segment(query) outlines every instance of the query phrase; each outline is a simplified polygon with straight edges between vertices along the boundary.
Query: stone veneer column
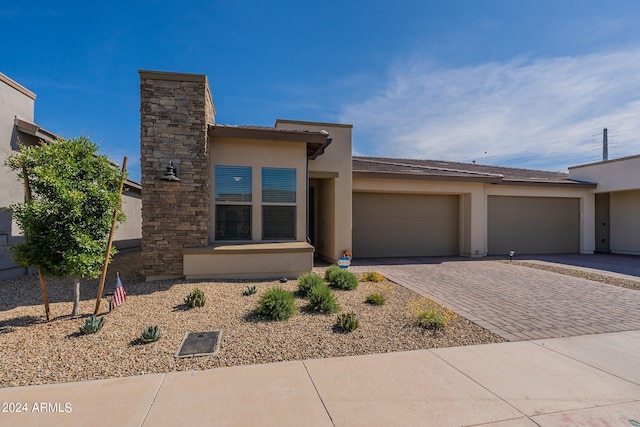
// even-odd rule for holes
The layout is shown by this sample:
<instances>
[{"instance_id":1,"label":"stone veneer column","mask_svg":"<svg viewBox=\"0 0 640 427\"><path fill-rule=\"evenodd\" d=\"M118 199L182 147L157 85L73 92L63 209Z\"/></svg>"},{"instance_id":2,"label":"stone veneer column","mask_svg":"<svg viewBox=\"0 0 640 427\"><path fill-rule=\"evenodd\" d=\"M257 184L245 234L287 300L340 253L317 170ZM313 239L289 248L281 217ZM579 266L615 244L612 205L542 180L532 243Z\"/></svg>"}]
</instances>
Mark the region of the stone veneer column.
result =
<instances>
[{"instance_id":1,"label":"stone veneer column","mask_svg":"<svg viewBox=\"0 0 640 427\"><path fill-rule=\"evenodd\" d=\"M210 181L208 151L208 124L215 123L215 111L206 75L157 72L140 70L140 84L142 204L142 259L147 280L183 276L183 247L207 246L209 242L210 213ZM169 162L173 162L180 183L162 180Z\"/></svg>"}]
</instances>

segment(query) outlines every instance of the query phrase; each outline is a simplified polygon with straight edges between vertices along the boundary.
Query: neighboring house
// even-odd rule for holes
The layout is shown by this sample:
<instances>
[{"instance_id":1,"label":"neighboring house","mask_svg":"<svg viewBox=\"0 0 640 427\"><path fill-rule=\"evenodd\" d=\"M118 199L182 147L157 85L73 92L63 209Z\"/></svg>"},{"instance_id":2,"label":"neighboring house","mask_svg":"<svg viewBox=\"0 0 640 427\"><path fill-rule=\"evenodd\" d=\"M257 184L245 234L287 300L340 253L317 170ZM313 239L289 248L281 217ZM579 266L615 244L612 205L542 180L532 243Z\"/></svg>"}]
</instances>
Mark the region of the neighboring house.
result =
<instances>
[{"instance_id":1,"label":"neighboring house","mask_svg":"<svg viewBox=\"0 0 640 427\"><path fill-rule=\"evenodd\" d=\"M631 187L601 188L596 177L576 173L586 167L571 168L571 174L438 161L363 157L351 157L351 125L277 120L274 127L236 126L215 123L215 110L206 75L141 71L141 156L143 195L143 261L147 280L172 277L213 278L291 277L312 269L314 255L334 263L347 250L355 257L455 256L478 257L490 255L553 253L594 253L597 219L604 208L602 193L624 189L630 193L610 195L611 220L623 228L630 224L639 230L640 188L638 180L623 172L619 182L632 179ZM615 230L612 224L611 251L640 254L638 239L631 243L632 249L621 249L613 245ZM621 214L612 211L631 207L634 214ZM638 168L638 157L629 160L630 167Z\"/></svg>"},{"instance_id":2,"label":"neighboring house","mask_svg":"<svg viewBox=\"0 0 640 427\"><path fill-rule=\"evenodd\" d=\"M18 179L16 174L4 165L5 159L15 152L20 150L20 146L27 146L42 143L54 143L57 137L34 123L34 106L36 95L0 72L0 184L0 243L0 279L21 275L27 273L25 269L16 265L11 256L9 249L11 245L20 242L24 238L7 207L14 203L22 203L25 199L25 192L24 185ZM141 236L141 188L138 183L128 180L124 183L126 190L123 194L123 203L124 211L127 216L127 221L119 226L114 236L114 243L117 248L121 249L140 246Z\"/></svg>"},{"instance_id":3,"label":"neighboring house","mask_svg":"<svg viewBox=\"0 0 640 427\"><path fill-rule=\"evenodd\" d=\"M577 166L569 168L569 178L599 183L595 192L595 247L597 251L634 255L640 255L640 156L637 155L618 159Z\"/></svg>"}]
</instances>

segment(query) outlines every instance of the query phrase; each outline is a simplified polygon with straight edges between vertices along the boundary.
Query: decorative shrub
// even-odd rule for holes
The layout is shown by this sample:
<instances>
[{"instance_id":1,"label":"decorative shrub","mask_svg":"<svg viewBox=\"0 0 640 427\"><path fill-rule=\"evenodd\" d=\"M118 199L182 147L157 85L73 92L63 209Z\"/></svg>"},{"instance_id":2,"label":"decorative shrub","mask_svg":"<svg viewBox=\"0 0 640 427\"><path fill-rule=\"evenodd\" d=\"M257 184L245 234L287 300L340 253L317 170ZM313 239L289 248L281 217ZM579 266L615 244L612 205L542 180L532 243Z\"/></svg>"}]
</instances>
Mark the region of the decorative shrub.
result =
<instances>
[{"instance_id":1,"label":"decorative shrub","mask_svg":"<svg viewBox=\"0 0 640 427\"><path fill-rule=\"evenodd\" d=\"M377 306L384 305L386 301L386 299L382 294L378 293L373 293L369 295L368 295L365 301L366 303Z\"/></svg>"},{"instance_id":2,"label":"decorative shrub","mask_svg":"<svg viewBox=\"0 0 640 427\"><path fill-rule=\"evenodd\" d=\"M344 331L351 332L359 327L359 321L355 313L342 313L337 316L336 326Z\"/></svg>"},{"instance_id":3,"label":"decorative shrub","mask_svg":"<svg viewBox=\"0 0 640 427\"><path fill-rule=\"evenodd\" d=\"M340 272L344 270L337 265L335 264L328 267L325 272L325 280L331 283L333 283L335 279L335 276Z\"/></svg>"},{"instance_id":4,"label":"decorative shrub","mask_svg":"<svg viewBox=\"0 0 640 427\"><path fill-rule=\"evenodd\" d=\"M141 335L141 341L144 343L154 342L158 340L161 336L161 333L159 328L156 324L156 326L147 326L143 331Z\"/></svg>"},{"instance_id":5,"label":"decorative shrub","mask_svg":"<svg viewBox=\"0 0 640 427\"><path fill-rule=\"evenodd\" d=\"M426 329L430 329L435 330L444 328L446 325L446 323L442 315L441 315L434 310L425 310L420 313L417 317L417 321L418 325Z\"/></svg>"},{"instance_id":6,"label":"decorative shrub","mask_svg":"<svg viewBox=\"0 0 640 427\"><path fill-rule=\"evenodd\" d=\"M410 304L410 308L416 320L416 324L424 328L429 329L436 330L444 328L448 325L450 321L456 318L458 316L452 311L444 307L425 297L418 301L415 301Z\"/></svg>"},{"instance_id":7,"label":"decorative shrub","mask_svg":"<svg viewBox=\"0 0 640 427\"><path fill-rule=\"evenodd\" d=\"M252 287L247 287L243 292L243 296L249 296L254 295L257 291L256 286L250 286Z\"/></svg>"},{"instance_id":8,"label":"decorative shrub","mask_svg":"<svg viewBox=\"0 0 640 427\"><path fill-rule=\"evenodd\" d=\"M336 273L333 278L332 284L336 287L340 289L347 290L355 290L358 285L358 279L356 275L350 272L345 270L340 270L342 271Z\"/></svg>"},{"instance_id":9,"label":"decorative shrub","mask_svg":"<svg viewBox=\"0 0 640 427\"><path fill-rule=\"evenodd\" d=\"M204 307L206 300L205 295L203 291L196 287L188 296L184 298L184 304L191 308L200 307Z\"/></svg>"},{"instance_id":10,"label":"decorative shrub","mask_svg":"<svg viewBox=\"0 0 640 427\"><path fill-rule=\"evenodd\" d=\"M323 313L335 313L340 310L340 306L328 285L323 284L313 286L309 293L309 303L307 308L313 311Z\"/></svg>"},{"instance_id":11,"label":"decorative shrub","mask_svg":"<svg viewBox=\"0 0 640 427\"><path fill-rule=\"evenodd\" d=\"M301 294L305 297L309 296L312 289L316 286L325 285L324 281L322 277L316 274L312 273L306 273L298 277L298 289Z\"/></svg>"},{"instance_id":12,"label":"decorative shrub","mask_svg":"<svg viewBox=\"0 0 640 427\"><path fill-rule=\"evenodd\" d=\"M370 271L372 272L367 272L363 273L361 281L362 280L363 281L376 282L376 283L384 281L385 278L379 273L375 271Z\"/></svg>"},{"instance_id":13,"label":"decorative shrub","mask_svg":"<svg viewBox=\"0 0 640 427\"><path fill-rule=\"evenodd\" d=\"M85 319L85 323L80 328L80 332L84 334L91 334L95 333L101 329L104 323L104 315L98 318L94 315L92 315Z\"/></svg>"},{"instance_id":14,"label":"decorative shrub","mask_svg":"<svg viewBox=\"0 0 640 427\"><path fill-rule=\"evenodd\" d=\"M255 314L264 319L281 321L289 319L297 310L293 293L278 286L266 290L266 292L261 295L256 309L255 310Z\"/></svg>"}]
</instances>

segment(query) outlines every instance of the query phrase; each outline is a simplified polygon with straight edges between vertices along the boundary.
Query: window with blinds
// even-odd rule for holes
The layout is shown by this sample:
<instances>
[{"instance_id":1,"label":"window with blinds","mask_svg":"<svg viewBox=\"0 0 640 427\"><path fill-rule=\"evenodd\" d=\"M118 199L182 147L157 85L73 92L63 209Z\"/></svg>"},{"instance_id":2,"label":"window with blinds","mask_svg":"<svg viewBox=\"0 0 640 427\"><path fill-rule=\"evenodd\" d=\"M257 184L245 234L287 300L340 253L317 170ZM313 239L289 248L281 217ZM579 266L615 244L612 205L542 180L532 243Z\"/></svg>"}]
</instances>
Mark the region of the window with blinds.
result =
<instances>
[{"instance_id":1,"label":"window with blinds","mask_svg":"<svg viewBox=\"0 0 640 427\"><path fill-rule=\"evenodd\" d=\"M252 204L252 168L247 166L237 166L215 165L215 232L216 240L251 240Z\"/></svg>"},{"instance_id":2,"label":"window with blinds","mask_svg":"<svg viewBox=\"0 0 640 427\"><path fill-rule=\"evenodd\" d=\"M262 220L263 240L295 240L296 236L296 169L290 168L268 168L262 168Z\"/></svg>"}]
</instances>

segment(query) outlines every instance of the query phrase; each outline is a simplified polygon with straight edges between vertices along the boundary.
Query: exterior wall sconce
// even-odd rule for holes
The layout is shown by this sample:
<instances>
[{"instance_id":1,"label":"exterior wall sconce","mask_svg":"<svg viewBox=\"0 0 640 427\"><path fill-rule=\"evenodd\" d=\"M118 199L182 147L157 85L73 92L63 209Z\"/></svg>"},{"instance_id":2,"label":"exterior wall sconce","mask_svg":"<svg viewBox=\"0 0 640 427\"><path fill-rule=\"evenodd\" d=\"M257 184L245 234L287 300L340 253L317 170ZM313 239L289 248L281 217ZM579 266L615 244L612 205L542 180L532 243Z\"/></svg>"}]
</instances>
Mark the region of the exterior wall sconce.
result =
<instances>
[{"instance_id":1,"label":"exterior wall sconce","mask_svg":"<svg viewBox=\"0 0 640 427\"><path fill-rule=\"evenodd\" d=\"M170 165L166 168L166 172L164 176L160 178L162 179L160 180L175 182L180 182L181 180L176 176L172 161L170 161Z\"/></svg>"}]
</instances>

